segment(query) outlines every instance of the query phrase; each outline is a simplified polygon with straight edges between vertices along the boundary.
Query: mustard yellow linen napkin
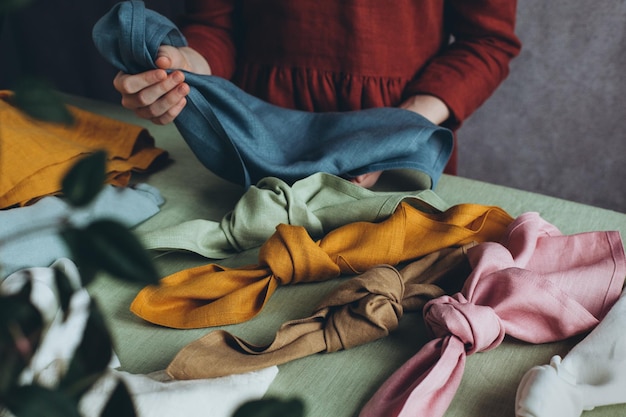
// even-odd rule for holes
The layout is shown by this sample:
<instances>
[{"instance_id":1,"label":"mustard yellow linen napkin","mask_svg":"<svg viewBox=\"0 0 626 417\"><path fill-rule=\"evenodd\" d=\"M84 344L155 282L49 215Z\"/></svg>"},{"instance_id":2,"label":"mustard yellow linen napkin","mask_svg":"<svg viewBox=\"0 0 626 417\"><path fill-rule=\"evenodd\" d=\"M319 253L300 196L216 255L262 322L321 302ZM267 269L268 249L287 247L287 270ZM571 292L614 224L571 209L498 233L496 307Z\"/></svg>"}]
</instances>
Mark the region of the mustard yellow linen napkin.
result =
<instances>
[{"instance_id":1,"label":"mustard yellow linen napkin","mask_svg":"<svg viewBox=\"0 0 626 417\"><path fill-rule=\"evenodd\" d=\"M498 241L514 218L499 207L468 204L454 206L442 213L426 213L402 202L396 211L387 219L381 222L357 222L348 224L332 231L318 241L313 241L303 227L281 224L260 249L258 264L239 268L227 268L213 263L177 272L161 280L160 285L146 287L139 292L130 307L132 312L150 322L172 328L199 328L237 323L250 319L260 312L279 285L329 280L344 274L359 274L379 264L396 265L451 246L460 246L475 241Z\"/></svg>"},{"instance_id":2,"label":"mustard yellow linen napkin","mask_svg":"<svg viewBox=\"0 0 626 417\"><path fill-rule=\"evenodd\" d=\"M106 150L108 154L107 169L107 183L123 186L129 182L131 171L144 171L150 168L156 160L167 155L165 151L154 146L154 140L146 129L79 109L73 106L67 106L76 121L70 126L36 120L28 116L11 104L12 91L0 91L0 209L16 206L24 206L44 196L59 194L61 190L61 180L68 170L81 158L100 149Z\"/></svg>"}]
</instances>

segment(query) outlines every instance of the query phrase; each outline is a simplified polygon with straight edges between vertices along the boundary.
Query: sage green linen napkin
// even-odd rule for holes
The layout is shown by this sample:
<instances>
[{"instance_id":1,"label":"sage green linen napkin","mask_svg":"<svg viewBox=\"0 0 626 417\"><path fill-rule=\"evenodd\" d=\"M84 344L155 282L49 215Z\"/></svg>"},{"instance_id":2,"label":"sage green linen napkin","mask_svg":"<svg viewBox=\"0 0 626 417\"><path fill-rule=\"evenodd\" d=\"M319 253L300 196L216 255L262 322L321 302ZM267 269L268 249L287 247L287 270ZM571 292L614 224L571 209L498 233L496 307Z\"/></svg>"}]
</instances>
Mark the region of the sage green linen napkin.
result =
<instances>
[{"instance_id":1,"label":"sage green linen napkin","mask_svg":"<svg viewBox=\"0 0 626 417\"><path fill-rule=\"evenodd\" d=\"M274 232L278 223L302 226L315 239L343 225L358 221L372 222L385 219L393 213L400 202L404 201L421 210L428 212L441 212L451 207L430 189L414 191L379 192L366 189L337 176L325 173L316 173L289 186L286 182L274 177L266 177L247 190L231 212L227 213L220 222L204 219L196 219L165 228L141 233L140 237L147 249L166 250L178 249L191 251L212 259L224 259L243 251L261 246Z\"/></svg>"}]
</instances>

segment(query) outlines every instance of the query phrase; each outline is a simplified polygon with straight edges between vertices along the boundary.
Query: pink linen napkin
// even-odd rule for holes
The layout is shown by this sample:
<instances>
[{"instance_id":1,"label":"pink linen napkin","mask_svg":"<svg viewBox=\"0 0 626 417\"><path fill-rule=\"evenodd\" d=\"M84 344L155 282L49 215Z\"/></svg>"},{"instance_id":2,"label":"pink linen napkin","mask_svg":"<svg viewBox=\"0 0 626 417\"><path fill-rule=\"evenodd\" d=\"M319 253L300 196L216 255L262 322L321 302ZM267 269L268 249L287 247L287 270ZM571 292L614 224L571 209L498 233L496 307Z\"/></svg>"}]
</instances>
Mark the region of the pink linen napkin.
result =
<instances>
[{"instance_id":1,"label":"pink linen napkin","mask_svg":"<svg viewBox=\"0 0 626 417\"><path fill-rule=\"evenodd\" d=\"M530 343L545 343L564 339L590 330L597 325L618 298L626 275L626 264L623 245L618 231L590 232L567 236L562 235L557 228L545 221L537 213L531 212L520 216L510 225L501 243L489 242L480 244L468 251L472 271L462 291L452 296L442 296L427 303L424 308L424 319L435 338L427 344L388 379L361 410L360 417L428 416L437 417L444 414L456 392L461 380L467 355L495 348L503 341L505 334Z\"/></svg>"}]
</instances>

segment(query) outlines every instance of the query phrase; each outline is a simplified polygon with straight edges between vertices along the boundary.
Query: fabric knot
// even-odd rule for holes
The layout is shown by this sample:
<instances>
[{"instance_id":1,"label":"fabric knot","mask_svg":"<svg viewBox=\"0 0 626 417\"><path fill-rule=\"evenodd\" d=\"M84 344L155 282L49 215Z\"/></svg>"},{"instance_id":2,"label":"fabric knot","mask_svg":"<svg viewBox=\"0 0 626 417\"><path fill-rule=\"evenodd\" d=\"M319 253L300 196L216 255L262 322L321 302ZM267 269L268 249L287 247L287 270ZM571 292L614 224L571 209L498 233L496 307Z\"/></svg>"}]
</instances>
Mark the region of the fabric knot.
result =
<instances>
[{"instance_id":1,"label":"fabric knot","mask_svg":"<svg viewBox=\"0 0 626 417\"><path fill-rule=\"evenodd\" d=\"M316 282L338 277L341 271L339 267L319 245L312 240L304 227L281 224L277 226L275 234L260 248L259 259L261 265L267 265L281 285L286 285L304 282Z\"/></svg>"},{"instance_id":2,"label":"fabric knot","mask_svg":"<svg viewBox=\"0 0 626 417\"><path fill-rule=\"evenodd\" d=\"M323 331L328 353L351 348L386 336L397 327L403 313L402 302L404 291L404 285L400 273L393 267L386 265L382 265L369 270L358 277L350 280L323 303L317 311L328 309L327 323Z\"/></svg>"},{"instance_id":3,"label":"fabric knot","mask_svg":"<svg viewBox=\"0 0 626 417\"><path fill-rule=\"evenodd\" d=\"M428 327L436 337L455 336L465 345L466 354L472 354L479 351L487 351L500 345L505 335L505 329L502 322L495 312L491 307L478 305L469 302L460 292L453 296L443 296L430 301L424 306L424 319Z\"/></svg>"}]
</instances>

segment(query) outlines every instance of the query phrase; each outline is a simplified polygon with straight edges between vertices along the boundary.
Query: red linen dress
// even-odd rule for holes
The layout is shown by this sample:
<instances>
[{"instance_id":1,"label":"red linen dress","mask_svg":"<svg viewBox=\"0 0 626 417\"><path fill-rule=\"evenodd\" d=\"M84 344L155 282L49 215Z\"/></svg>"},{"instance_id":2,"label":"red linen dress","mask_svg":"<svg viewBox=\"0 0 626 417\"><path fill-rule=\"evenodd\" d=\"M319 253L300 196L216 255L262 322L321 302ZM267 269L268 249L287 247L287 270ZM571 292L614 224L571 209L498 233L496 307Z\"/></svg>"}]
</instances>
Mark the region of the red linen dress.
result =
<instances>
[{"instance_id":1,"label":"red linen dress","mask_svg":"<svg viewBox=\"0 0 626 417\"><path fill-rule=\"evenodd\" d=\"M271 103L284 107L316 112L357 110L372 107L397 106L413 94L430 94L446 102L452 116L443 125L454 130L489 97L508 74L510 60L518 54L521 46L514 32L516 0L192 0L186 0L186 14L180 24L190 46L205 56L214 74L231 80L245 91ZM456 151L445 172L456 172Z\"/></svg>"}]
</instances>

